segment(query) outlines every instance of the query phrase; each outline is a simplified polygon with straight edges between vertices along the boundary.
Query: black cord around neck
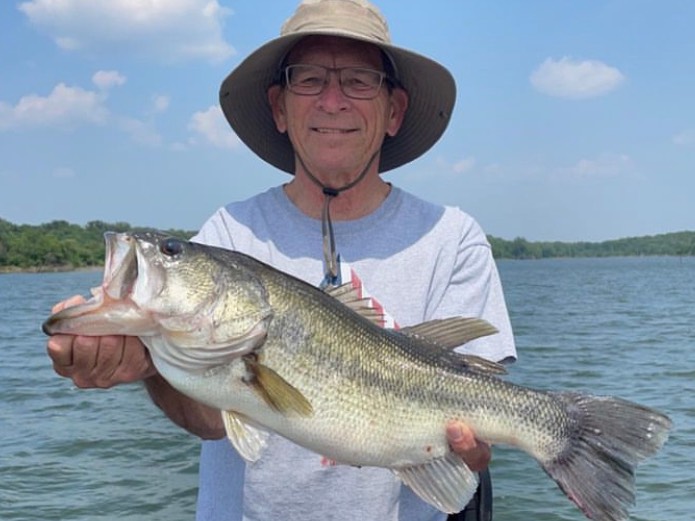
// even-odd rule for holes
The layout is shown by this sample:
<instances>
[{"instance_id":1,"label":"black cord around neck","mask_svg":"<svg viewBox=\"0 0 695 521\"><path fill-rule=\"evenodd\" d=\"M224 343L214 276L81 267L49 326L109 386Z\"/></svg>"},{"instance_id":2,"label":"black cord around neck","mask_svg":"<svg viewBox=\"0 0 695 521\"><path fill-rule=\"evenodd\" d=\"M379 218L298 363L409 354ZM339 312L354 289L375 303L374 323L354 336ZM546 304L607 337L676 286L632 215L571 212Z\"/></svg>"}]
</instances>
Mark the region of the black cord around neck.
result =
<instances>
[{"instance_id":1,"label":"black cord around neck","mask_svg":"<svg viewBox=\"0 0 695 521\"><path fill-rule=\"evenodd\" d=\"M341 193L353 187L361 181L366 175L377 156L379 151L373 154L360 174L352 181L341 187L337 188L326 186L312 174L298 154L296 156L304 171L312 182L321 188L324 198L324 202L322 210L322 230L325 279L323 285L336 285L338 278L338 264L333 226L330 214L330 202Z\"/></svg>"}]
</instances>

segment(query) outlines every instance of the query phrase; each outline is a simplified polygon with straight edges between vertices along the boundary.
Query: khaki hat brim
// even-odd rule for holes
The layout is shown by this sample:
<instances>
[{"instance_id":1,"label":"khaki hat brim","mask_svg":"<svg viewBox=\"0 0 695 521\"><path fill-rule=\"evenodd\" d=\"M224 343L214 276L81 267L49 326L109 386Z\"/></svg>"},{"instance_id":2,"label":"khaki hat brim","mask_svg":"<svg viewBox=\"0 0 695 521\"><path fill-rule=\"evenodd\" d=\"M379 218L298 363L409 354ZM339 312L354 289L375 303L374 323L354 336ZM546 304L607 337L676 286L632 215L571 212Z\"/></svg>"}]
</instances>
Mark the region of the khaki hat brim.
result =
<instances>
[{"instance_id":1,"label":"khaki hat brim","mask_svg":"<svg viewBox=\"0 0 695 521\"><path fill-rule=\"evenodd\" d=\"M294 151L286 133L277 132L267 96L267 90L272 84L283 59L296 43L306 36L318 34L345 37L368 42L383 49L394 63L398 79L409 95L409 103L403 123L398 133L392 137L386 137L382 147L379 171L384 172L397 168L421 156L437 142L447 127L455 104L456 90L454 79L446 68L429 58L395 46L336 31L312 31L295 33L279 37L265 44L251 54L224 79L220 91L220 105L227 120L237 135L251 150L268 163L293 175L295 168Z\"/></svg>"}]
</instances>

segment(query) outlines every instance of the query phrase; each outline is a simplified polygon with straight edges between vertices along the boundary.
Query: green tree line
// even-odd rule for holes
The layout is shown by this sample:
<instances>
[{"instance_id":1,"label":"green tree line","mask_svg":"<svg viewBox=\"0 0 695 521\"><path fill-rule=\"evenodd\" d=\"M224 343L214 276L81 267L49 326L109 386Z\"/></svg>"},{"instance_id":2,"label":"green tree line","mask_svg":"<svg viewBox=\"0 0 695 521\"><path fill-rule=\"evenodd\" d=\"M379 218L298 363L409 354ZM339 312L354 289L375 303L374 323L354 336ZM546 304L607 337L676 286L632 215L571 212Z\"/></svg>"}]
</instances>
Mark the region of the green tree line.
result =
<instances>
[{"instance_id":1,"label":"green tree line","mask_svg":"<svg viewBox=\"0 0 695 521\"><path fill-rule=\"evenodd\" d=\"M111 223L92 221L83 226L69 223L61 220L39 225L16 225L0 218L0 271L27 270L43 270L48 271L103 266L105 252L104 233L108 231L118 232L147 230L152 228L134 227L125 222ZM185 238L191 237L195 232L171 229L166 231L174 235Z\"/></svg>"},{"instance_id":2,"label":"green tree line","mask_svg":"<svg viewBox=\"0 0 695 521\"><path fill-rule=\"evenodd\" d=\"M649 236L633 237L597 242L532 242L522 238L516 238L510 241L489 236L494 256L498 258L523 259L559 258L570 257L604 257L627 256L695 256L695 231L682 231L678 232Z\"/></svg>"},{"instance_id":3,"label":"green tree line","mask_svg":"<svg viewBox=\"0 0 695 521\"><path fill-rule=\"evenodd\" d=\"M102 266L104 261L104 241L103 236L106 231L124 232L151 229L146 227L134 227L125 222L109 223L101 221L92 221L83 226L60 220L38 225L16 225L0 218L0 271L25 270L58 270ZM643 256L650 255L695 256L695 232L683 231L651 236L635 237L599 242L532 242L520 237L510 240L488 236L496 259L532 259L570 257ZM186 239L196 232L183 230L170 229L164 231Z\"/></svg>"}]
</instances>

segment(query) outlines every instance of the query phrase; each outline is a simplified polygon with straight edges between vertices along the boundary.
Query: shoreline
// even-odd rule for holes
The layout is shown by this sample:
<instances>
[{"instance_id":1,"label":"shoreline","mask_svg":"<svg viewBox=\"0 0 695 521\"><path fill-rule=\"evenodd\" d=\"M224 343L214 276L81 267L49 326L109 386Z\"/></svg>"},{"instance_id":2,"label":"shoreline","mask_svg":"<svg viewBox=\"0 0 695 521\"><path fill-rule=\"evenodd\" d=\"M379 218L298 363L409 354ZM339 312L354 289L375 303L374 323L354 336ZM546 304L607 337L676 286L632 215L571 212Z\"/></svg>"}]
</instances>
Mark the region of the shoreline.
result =
<instances>
[{"instance_id":1,"label":"shoreline","mask_svg":"<svg viewBox=\"0 0 695 521\"><path fill-rule=\"evenodd\" d=\"M76 267L69 265L64 266L48 266L24 268L13 266L8 266L0 267L0 275L9 274L20 274L53 273L76 272L84 272L99 271L103 270L104 266L90 266Z\"/></svg>"},{"instance_id":2,"label":"shoreline","mask_svg":"<svg viewBox=\"0 0 695 521\"><path fill-rule=\"evenodd\" d=\"M682 259L695 257L693 254L655 254L642 254L622 255L618 254L608 255L585 255L563 256L535 257L513 257L503 256L494 258L496 262L503 261L537 261L553 259L587 259L592 258L597 259L620 258L648 258L661 257L678 258ZM89 266L75 267L71 265L57 266L47 266L24 268L13 266L0 266L0 275L9 274L19 274L23 273L27 274L48 273L83 272L103 271L104 264L96 266Z\"/></svg>"}]
</instances>

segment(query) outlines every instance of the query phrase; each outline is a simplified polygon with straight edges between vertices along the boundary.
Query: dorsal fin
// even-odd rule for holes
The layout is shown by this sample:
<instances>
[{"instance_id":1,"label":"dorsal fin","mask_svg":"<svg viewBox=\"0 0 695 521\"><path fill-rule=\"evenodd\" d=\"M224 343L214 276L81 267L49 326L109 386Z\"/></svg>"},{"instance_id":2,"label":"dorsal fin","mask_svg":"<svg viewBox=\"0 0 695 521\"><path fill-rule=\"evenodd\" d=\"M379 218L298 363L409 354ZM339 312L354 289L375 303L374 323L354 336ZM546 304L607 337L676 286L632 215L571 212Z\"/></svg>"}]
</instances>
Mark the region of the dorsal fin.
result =
<instances>
[{"instance_id":1,"label":"dorsal fin","mask_svg":"<svg viewBox=\"0 0 695 521\"><path fill-rule=\"evenodd\" d=\"M497 329L486 321L478 318L454 317L444 319L438 319L432 320L415 325L402 328L400 332L411 335L425 338L430 341L446 349L452 349L477 338L497 333Z\"/></svg>"},{"instance_id":2,"label":"dorsal fin","mask_svg":"<svg viewBox=\"0 0 695 521\"><path fill-rule=\"evenodd\" d=\"M474 371L480 374L499 375L507 374L506 368L501 364L476 355L453 352L459 360L460 359L461 364L465 366L469 370Z\"/></svg>"},{"instance_id":3,"label":"dorsal fin","mask_svg":"<svg viewBox=\"0 0 695 521\"><path fill-rule=\"evenodd\" d=\"M324 290L327 294L331 296L363 317L380 326L384 324L384 318L383 314L372 306L370 298L361 297L357 289L353 287L349 282L336 287L329 287Z\"/></svg>"},{"instance_id":4,"label":"dorsal fin","mask_svg":"<svg viewBox=\"0 0 695 521\"><path fill-rule=\"evenodd\" d=\"M436 319L412 326L402 328L399 333L426 341L445 350L451 350L477 338L497 333L497 329L486 321L478 318L452 317L445 319ZM485 374L499 375L508 373L502 365L475 355L454 352L461 364L470 370Z\"/></svg>"}]
</instances>

